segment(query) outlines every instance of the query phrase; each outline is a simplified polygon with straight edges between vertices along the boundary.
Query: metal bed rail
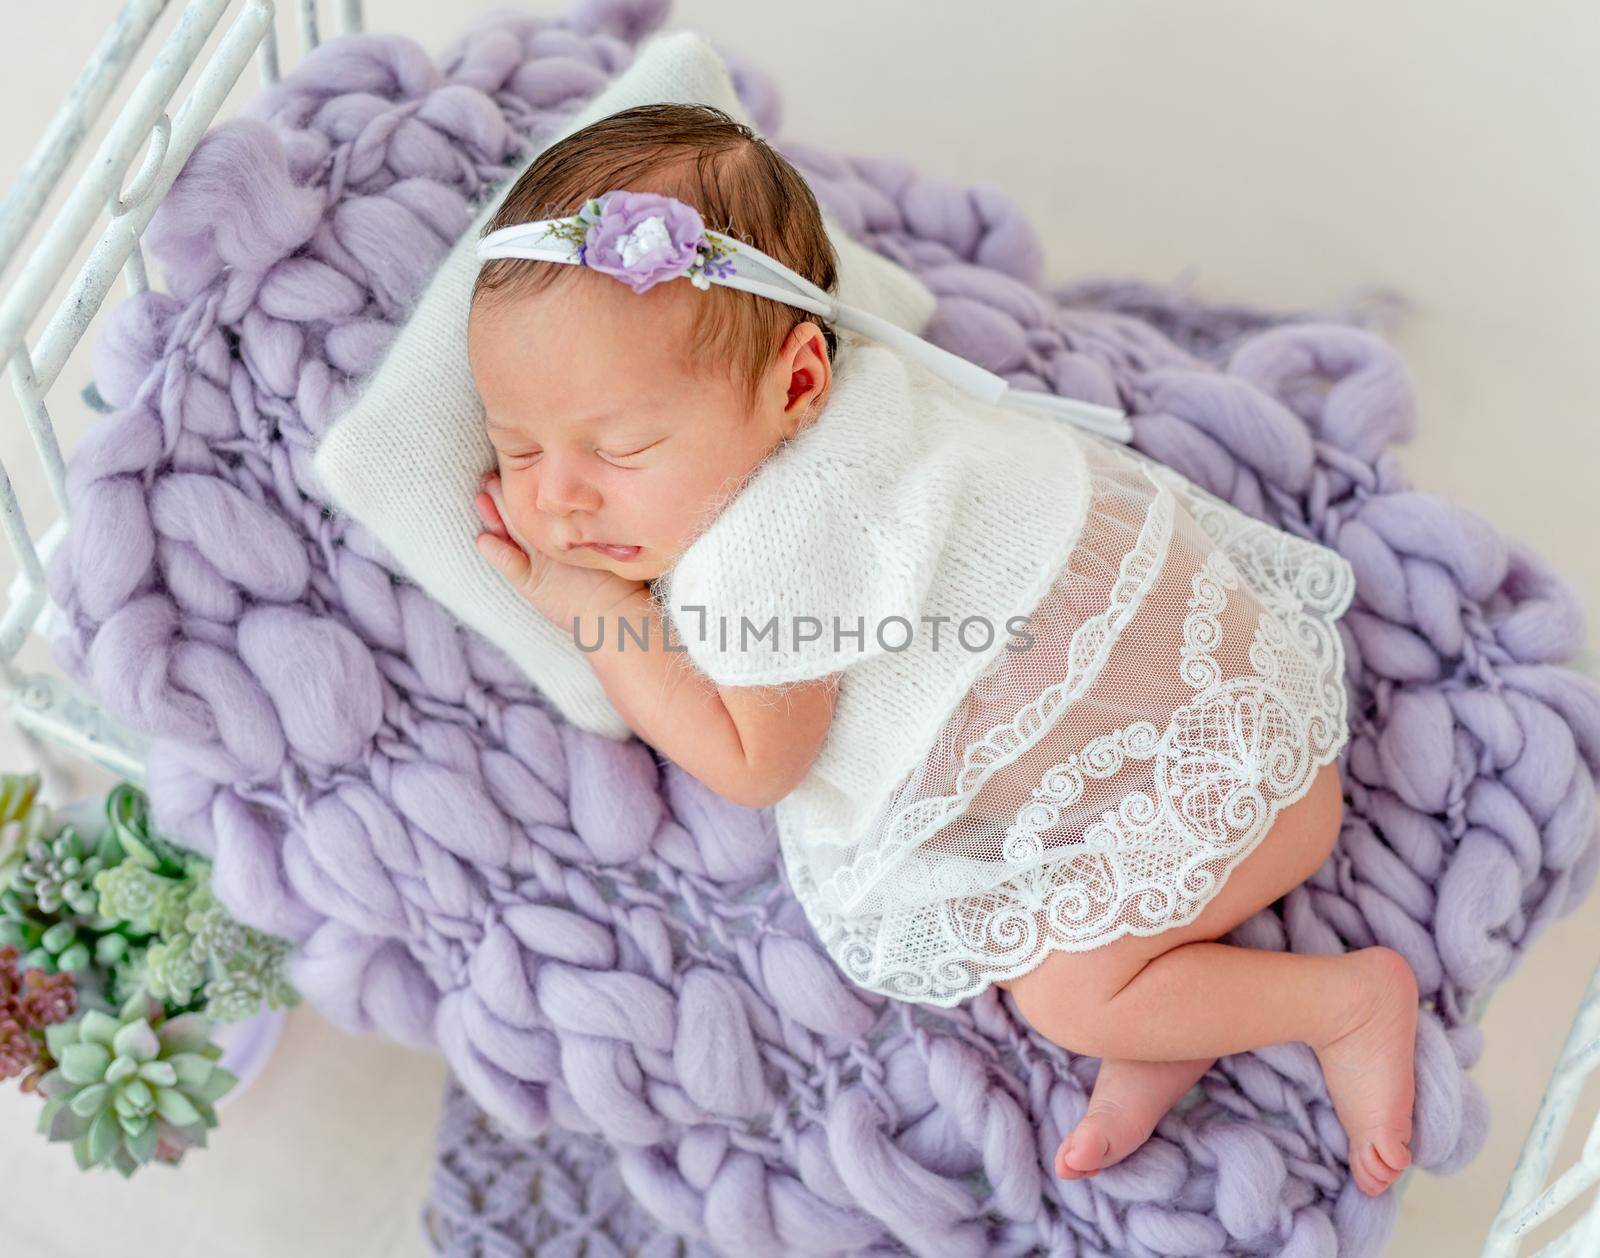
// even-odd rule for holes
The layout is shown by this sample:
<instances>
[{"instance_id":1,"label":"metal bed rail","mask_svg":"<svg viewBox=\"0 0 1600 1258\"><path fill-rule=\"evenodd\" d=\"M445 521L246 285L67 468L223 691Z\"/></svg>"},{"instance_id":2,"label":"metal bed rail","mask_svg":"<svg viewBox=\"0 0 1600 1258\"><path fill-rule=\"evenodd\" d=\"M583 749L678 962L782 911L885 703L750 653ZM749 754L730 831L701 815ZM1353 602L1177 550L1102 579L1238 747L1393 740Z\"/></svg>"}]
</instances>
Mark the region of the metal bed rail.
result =
<instances>
[{"instance_id":1,"label":"metal bed rail","mask_svg":"<svg viewBox=\"0 0 1600 1258\"><path fill-rule=\"evenodd\" d=\"M1600 973L1597 969L1582 999L1565 1044L1533 1122L1481 1254L1481 1258L1514 1258L1529 1232L1559 1214L1600 1181L1600 1114L1595 1119L1577 1161L1546 1186L1556 1154L1588 1079L1600 1065ZM1596 1258L1600 1253L1600 1198L1599 1194L1584 1212L1532 1258Z\"/></svg>"},{"instance_id":2,"label":"metal bed rail","mask_svg":"<svg viewBox=\"0 0 1600 1258\"><path fill-rule=\"evenodd\" d=\"M20 258L20 268L0 298L0 360L7 364L10 382L58 518L37 536L28 527L8 468L0 460L0 525L19 569L0 614L0 701L24 735L66 748L127 777L141 778L145 744L59 675L23 672L16 658L31 633L47 634L51 613L45 586L45 565L70 516L63 455L46 400L120 274L130 296L149 287L140 235L253 56L262 85L280 78L275 0L189 0L108 129L107 134L37 243L23 255L23 246L77 153L172 0L127 0L93 52L0 207L0 277ZM302 52L320 43L318 0L299 0L297 17ZM102 218L107 218L61 301L32 336L47 303ZM342 33L363 29L362 0L339 0ZM196 65L200 74L174 116L168 110L176 90ZM232 8L239 9L209 57L200 57L213 32ZM125 186L129 166L147 140L143 161Z\"/></svg>"}]
</instances>

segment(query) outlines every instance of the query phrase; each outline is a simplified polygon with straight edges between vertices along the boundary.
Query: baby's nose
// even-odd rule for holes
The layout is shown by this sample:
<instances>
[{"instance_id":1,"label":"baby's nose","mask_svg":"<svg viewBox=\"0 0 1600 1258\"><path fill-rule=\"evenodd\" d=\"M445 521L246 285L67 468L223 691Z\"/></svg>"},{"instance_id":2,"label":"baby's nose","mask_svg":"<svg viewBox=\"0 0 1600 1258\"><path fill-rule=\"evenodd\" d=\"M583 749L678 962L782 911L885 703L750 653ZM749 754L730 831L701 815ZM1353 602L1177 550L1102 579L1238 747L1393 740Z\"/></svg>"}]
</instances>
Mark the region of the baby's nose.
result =
<instances>
[{"instance_id":1,"label":"baby's nose","mask_svg":"<svg viewBox=\"0 0 1600 1258\"><path fill-rule=\"evenodd\" d=\"M598 496L592 488L575 479L558 479L551 477L541 477L534 503L538 509L561 517L579 510L591 510L598 505Z\"/></svg>"}]
</instances>

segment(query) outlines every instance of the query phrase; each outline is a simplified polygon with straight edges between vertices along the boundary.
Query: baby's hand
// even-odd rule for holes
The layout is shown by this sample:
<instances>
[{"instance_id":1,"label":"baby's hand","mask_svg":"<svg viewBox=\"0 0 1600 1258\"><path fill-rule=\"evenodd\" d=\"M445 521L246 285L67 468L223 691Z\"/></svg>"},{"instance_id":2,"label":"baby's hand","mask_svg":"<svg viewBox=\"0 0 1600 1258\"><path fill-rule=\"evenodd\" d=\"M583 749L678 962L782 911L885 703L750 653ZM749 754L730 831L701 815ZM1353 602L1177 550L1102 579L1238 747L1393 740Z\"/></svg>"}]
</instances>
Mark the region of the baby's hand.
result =
<instances>
[{"instance_id":1,"label":"baby's hand","mask_svg":"<svg viewBox=\"0 0 1600 1258\"><path fill-rule=\"evenodd\" d=\"M572 630L575 617L607 613L630 594L644 587L642 582L629 580L614 573L561 563L540 552L510 530L498 474L488 474L474 504L486 529L475 538L478 551L539 613L562 629Z\"/></svg>"}]
</instances>

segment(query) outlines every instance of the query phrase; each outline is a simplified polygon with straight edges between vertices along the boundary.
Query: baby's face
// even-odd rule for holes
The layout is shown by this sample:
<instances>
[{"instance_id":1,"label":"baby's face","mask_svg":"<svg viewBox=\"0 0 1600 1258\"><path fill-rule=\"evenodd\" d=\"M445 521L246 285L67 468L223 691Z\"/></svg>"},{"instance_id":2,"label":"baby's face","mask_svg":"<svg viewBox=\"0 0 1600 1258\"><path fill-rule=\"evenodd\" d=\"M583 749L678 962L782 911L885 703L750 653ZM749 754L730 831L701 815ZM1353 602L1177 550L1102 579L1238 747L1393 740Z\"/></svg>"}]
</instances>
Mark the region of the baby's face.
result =
<instances>
[{"instance_id":1,"label":"baby's face","mask_svg":"<svg viewBox=\"0 0 1600 1258\"><path fill-rule=\"evenodd\" d=\"M552 559L645 582L666 573L726 496L775 448L788 421L788 371L765 381L756 412L750 413L733 378L690 374L687 347L695 303L708 295L686 282L661 283L639 295L608 275L583 272L573 282L505 304L475 306L469 326L469 363L487 415L487 433L496 451L511 532Z\"/></svg>"}]
</instances>

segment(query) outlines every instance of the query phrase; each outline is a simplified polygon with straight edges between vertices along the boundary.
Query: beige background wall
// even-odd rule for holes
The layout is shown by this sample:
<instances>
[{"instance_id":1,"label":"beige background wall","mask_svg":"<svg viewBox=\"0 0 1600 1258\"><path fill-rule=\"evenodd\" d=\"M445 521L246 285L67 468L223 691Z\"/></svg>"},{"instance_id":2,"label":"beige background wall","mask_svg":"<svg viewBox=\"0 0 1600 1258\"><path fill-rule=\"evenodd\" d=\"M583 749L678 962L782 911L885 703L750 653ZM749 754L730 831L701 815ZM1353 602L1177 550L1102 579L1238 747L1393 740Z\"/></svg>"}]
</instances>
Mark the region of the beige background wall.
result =
<instances>
[{"instance_id":1,"label":"beige background wall","mask_svg":"<svg viewBox=\"0 0 1600 1258\"><path fill-rule=\"evenodd\" d=\"M1415 373L1423 428L1404 460L1417 485L1473 506L1549 557L1578 583L1592 618L1600 608L1600 551L1591 514L1600 450L1591 348L1600 332L1600 174L1593 148L1600 10L1579 0L1527 0L1520 4L1361 0L1187 4L1147 0L971 5L942 0L815 0L809 5L679 0L671 18L753 58L775 78L786 106L784 133L845 151L901 153L927 174L1006 187L1040 227L1053 280L1112 273L1166 283L1186 274L1204 296L1290 307L1327 307L1370 285L1399 287L1417 302L1415 320L1394 338ZM443 1073L438 1061L340 1031L301 1009L264 1077L229 1111L212 1147L177 1174L80 1179L64 1149L47 1147L29 1128L35 1102L0 1088L0 1231L40 1258L77 1258L119 1217L117 1254L371 1257L423 1252L414 1230ZM1404 1196L1396 1255L1475 1253L1586 977L1600 954L1600 914L1593 910L1550 931L1486 1018L1488 1049L1478 1071L1496 1112L1492 1144L1471 1170L1450 1180L1414 1178ZM117 4L114 0L28 1L0 12L0 180L13 178ZM370 28L403 32L437 53L483 3L367 0ZM36 529L50 517L13 405L0 402L0 448ZM87 353L78 353L53 399L68 444L85 417L74 396L88 378ZM22 765L27 753L0 728L0 766ZM286 11L278 23L291 62L295 30Z\"/></svg>"}]
</instances>

